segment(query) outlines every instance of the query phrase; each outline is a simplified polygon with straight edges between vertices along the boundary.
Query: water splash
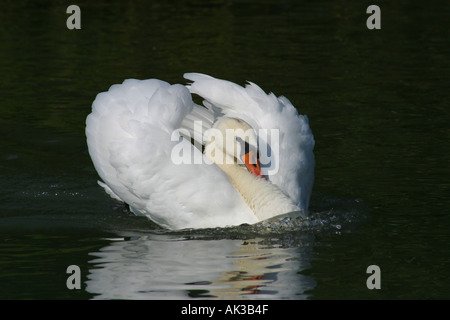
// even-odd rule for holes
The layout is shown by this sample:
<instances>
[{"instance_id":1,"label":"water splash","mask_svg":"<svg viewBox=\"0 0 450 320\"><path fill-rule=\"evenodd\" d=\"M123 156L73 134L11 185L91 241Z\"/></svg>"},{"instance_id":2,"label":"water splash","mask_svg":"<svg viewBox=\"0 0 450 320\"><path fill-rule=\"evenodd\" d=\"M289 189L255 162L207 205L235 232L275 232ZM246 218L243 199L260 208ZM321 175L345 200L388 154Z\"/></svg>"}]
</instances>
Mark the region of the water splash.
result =
<instances>
[{"instance_id":1,"label":"water splash","mask_svg":"<svg viewBox=\"0 0 450 320\"><path fill-rule=\"evenodd\" d=\"M278 216L252 225L246 224L221 228L190 229L176 230L168 230L160 227L152 223L142 223L142 220L149 222L147 219L139 219L132 214L124 207L122 203L114 202L114 210L122 217L128 216L132 220L129 226L122 225L122 231L127 228L129 231L148 232L155 234L162 234L186 237L192 239L244 239L249 237L262 236L276 236L293 235L297 238L303 235L309 235L340 234L354 231L354 230L368 219L368 207L364 201L360 199L349 199L337 198L326 196L314 196L310 212L306 214L303 212L293 212Z\"/></svg>"},{"instance_id":2,"label":"water splash","mask_svg":"<svg viewBox=\"0 0 450 320\"><path fill-rule=\"evenodd\" d=\"M310 211L305 219L304 213L293 212L278 216L252 225L246 224L223 228L189 229L170 231L163 229L153 230L153 232L176 235L193 239L243 239L251 237L265 236L269 238L274 237L280 239L297 239L293 242L303 241L311 236L330 234L340 234L354 231L354 230L368 219L368 208L364 201L360 199L343 199L326 197L321 199L321 202L314 208L320 208L320 211L314 210Z\"/></svg>"}]
</instances>

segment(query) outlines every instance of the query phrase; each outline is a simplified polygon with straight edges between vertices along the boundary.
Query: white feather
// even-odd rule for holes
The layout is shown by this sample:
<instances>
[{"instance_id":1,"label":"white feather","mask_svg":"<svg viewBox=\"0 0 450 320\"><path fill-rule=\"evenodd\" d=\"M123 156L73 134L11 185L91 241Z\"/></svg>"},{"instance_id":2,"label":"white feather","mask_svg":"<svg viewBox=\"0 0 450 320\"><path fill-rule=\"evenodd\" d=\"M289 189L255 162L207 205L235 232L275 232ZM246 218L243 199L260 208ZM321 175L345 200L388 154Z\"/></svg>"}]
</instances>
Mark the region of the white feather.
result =
<instances>
[{"instance_id":1,"label":"white feather","mask_svg":"<svg viewBox=\"0 0 450 320\"><path fill-rule=\"evenodd\" d=\"M288 99L284 97L277 97L273 94L267 94L255 84L249 83L245 88L231 82L214 78L207 75L195 73L188 73L183 76L194 82L188 86L191 93L198 94L221 111L225 116L241 118L247 122L258 132L259 129L279 129L279 155L273 154L278 165L279 169L277 173L269 176L270 181L282 190L303 210L307 211L313 186L315 161L313 151L315 143L307 116L300 115Z\"/></svg>"},{"instance_id":2,"label":"white feather","mask_svg":"<svg viewBox=\"0 0 450 320\"><path fill-rule=\"evenodd\" d=\"M256 84L249 84L244 88L230 82L199 74L185 74L186 78L194 82L189 86L171 85L166 82L154 79L140 81L133 79L125 80L121 85L114 85L106 92L98 94L92 106L92 112L86 119L86 133L89 152L106 192L112 197L127 202L135 213L144 215L160 225L172 229L190 228L221 227L246 223L255 223L267 217L270 213L255 214L226 173L216 165L209 164L205 156L187 140L183 139L177 130L185 128L194 138L194 121L202 121L201 132L212 127L218 116L236 117L247 121L255 130L276 128L280 130L280 154L276 160L280 165L278 173L269 177L277 191L270 192L275 199L278 191L286 195L300 210L307 210L313 179L314 160L313 151L314 141L306 117L300 115L285 97L276 98L273 94L266 95ZM192 153L182 157L202 159L202 164L175 164L171 153L177 147ZM204 97L206 108L193 103L191 93ZM271 208L267 203L270 196L260 188L266 202L262 207Z\"/></svg>"}]
</instances>

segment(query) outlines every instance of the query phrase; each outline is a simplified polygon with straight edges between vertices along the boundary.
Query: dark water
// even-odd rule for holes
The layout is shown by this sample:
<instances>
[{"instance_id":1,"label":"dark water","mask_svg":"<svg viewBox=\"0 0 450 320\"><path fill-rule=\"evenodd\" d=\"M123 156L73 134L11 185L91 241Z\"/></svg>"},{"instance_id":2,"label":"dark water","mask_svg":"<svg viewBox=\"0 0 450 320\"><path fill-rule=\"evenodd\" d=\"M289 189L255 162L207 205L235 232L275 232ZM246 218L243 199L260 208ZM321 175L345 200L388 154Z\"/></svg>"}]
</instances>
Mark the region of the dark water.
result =
<instances>
[{"instance_id":1,"label":"dark water","mask_svg":"<svg viewBox=\"0 0 450 320\"><path fill-rule=\"evenodd\" d=\"M81 10L81 30L67 30L66 1L1 1L0 11L0 299L87 299L91 298L176 299L202 298L207 299L450 299L449 125L450 51L449 1L376 1L381 9L381 30L368 30L366 25L368 1L217 1L206 3L198 1L122 1L115 4L104 1L76 1ZM96 94L127 78L156 78L184 84L183 72L203 72L240 83L249 80L278 95L285 95L309 118L316 141L316 177L309 222L299 225L289 219L266 225L226 229L167 232L144 219L126 215L120 206L114 205L96 184L97 176L87 152L83 125ZM68 265L80 266L81 289L69 290L66 285ZM366 285L368 265L380 266L381 289L369 290Z\"/></svg>"}]
</instances>

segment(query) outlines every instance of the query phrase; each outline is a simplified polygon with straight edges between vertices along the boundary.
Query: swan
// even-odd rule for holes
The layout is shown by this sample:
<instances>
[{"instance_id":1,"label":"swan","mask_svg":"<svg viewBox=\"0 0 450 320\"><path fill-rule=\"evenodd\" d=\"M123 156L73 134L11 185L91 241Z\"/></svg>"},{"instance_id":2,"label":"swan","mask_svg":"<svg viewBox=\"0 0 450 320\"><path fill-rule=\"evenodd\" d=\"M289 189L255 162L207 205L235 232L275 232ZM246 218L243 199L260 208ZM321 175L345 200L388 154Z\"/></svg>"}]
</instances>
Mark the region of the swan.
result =
<instances>
[{"instance_id":1,"label":"swan","mask_svg":"<svg viewBox=\"0 0 450 320\"><path fill-rule=\"evenodd\" d=\"M256 84L249 82L243 87L235 83L199 73L185 73L184 78L190 81L187 85L172 84L156 79L138 80L129 78L121 84L112 85L108 91L99 93L92 104L92 112L86 117L86 132L88 151L100 179L98 183L110 197L128 204L133 214L145 216L164 228L173 229L226 227L244 224L253 224L285 213L298 212L304 216L308 208L314 180L314 138L306 115L300 115L288 99L282 96L276 97L273 93L267 94ZM201 104L194 102L195 97L203 100Z\"/></svg>"}]
</instances>

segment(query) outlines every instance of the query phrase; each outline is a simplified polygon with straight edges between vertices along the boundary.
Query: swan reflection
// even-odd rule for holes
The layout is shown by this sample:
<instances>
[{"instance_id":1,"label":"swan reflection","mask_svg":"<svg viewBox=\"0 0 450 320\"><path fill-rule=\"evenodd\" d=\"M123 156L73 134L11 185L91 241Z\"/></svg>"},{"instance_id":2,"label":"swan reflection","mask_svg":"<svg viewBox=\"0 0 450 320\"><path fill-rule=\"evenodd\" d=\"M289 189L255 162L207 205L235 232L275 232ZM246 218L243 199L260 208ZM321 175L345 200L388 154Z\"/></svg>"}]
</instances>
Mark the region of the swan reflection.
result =
<instances>
[{"instance_id":1,"label":"swan reflection","mask_svg":"<svg viewBox=\"0 0 450 320\"><path fill-rule=\"evenodd\" d=\"M223 239L219 240L191 239L174 235L151 234L143 236L124 238L111 242L97 252L90 253L95 258L90 262L92 266L89 271L86 290L94 295L94 299L187 299L195 297L214 299L304 299L308 297L306 291L315 287L315 281L311 277L303 275L299 272L310 267L311 246L305 245L292 247L280 241L266 238L245 240Z\"/></svg>"}]
</instances>

